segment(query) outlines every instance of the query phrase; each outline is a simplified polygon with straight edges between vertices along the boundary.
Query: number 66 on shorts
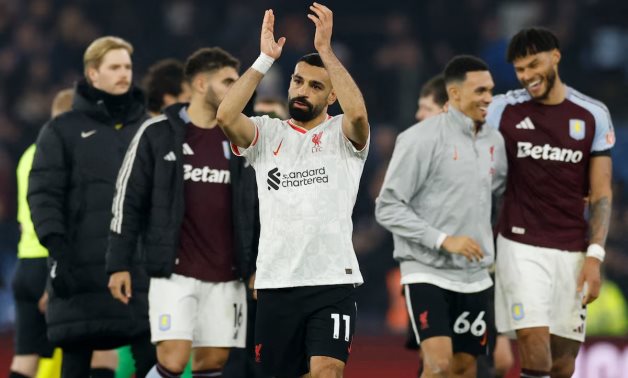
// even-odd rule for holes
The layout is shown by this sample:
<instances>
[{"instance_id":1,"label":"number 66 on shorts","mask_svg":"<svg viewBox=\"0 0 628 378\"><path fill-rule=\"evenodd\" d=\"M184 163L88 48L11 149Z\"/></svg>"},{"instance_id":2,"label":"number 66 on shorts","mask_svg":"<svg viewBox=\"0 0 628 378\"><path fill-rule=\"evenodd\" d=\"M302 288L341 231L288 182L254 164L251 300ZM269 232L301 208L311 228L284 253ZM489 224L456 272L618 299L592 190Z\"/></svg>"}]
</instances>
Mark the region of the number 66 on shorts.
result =
<instances>
[{"instance_id":1,"label":"number 66 on shorts","mask_svg":"<svg viewBox=\"0 0 628 378\"><path fill-rule=\"evenodd\" d=\"M453 353L465 352L475 356L486 353L488 337L487 331L488 327L486 321L489 304L490 289L472 293L462 293L444 289L434 285L425 283L418 283L414 284L408 284L404 287L408 311L414 333L418 343L431 337L444 336L452 338Z\"/></svg>"}]
</instances>

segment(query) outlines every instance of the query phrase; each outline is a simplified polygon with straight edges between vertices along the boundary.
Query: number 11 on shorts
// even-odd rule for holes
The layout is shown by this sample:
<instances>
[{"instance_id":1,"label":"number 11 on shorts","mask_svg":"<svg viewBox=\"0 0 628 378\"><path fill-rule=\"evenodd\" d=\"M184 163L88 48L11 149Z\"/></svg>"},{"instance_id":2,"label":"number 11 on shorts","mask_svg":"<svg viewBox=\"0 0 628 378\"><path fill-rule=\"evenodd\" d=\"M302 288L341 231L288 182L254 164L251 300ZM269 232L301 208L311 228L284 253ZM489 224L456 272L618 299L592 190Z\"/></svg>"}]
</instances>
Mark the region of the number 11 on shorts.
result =
<instances>
[{"instance_id":1,"label":"number 11 on shorts","mask_svg":"<svg viewBox=\"0 0 628 378\"><path fill-rule=\"evenodd\" d=\"M331 316L334 322L333 334L333 338L335 339L339 339L340 329L340 314L336 313L332 313ZM348 315L342 315L345 325L345 341L349 341L350 329L350 316Z\"/></svg>"}]
</instances>

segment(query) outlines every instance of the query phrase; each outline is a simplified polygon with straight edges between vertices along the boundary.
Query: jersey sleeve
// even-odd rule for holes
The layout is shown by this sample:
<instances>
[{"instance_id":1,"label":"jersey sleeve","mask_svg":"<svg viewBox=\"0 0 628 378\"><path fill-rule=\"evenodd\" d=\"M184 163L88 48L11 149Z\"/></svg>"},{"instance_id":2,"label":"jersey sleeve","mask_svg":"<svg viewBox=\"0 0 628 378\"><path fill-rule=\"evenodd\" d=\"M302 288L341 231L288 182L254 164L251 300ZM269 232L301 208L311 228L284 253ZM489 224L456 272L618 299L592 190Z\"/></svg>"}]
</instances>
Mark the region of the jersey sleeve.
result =
<instances>
[{"instance_id":1,"label":"jersey sleeve","mask_svg":"<svg viewBox=\"0 0 628 378\"><path fill-rule=\"evenodd\" d=\"M346 151L351 155L359 158L362 160L366 160L368 154L370 143L371 134L370 129L370 124L369 127L369 135L365 144L361 149L356 148L355 146L344 133L342 126L342 120L345 115L338 115L338 122L340 126L339 131L341 135L342 143Z\"/></svg>"},{"instance_id":2,"label":"jersey sleeve","mask_svg":"<svg viewBox=\"0 0 628 378\"><path fill-rule=\"evenodd\" d=\"M614 130L610 114L607 108L604 106L593 112L596 124L594 137L591 149L592 153L610 150L615 145L615 137Z\"/></svg>"},{"instance_id":3,"label":"jersey sleeve","mask_svg":"<svg viewBox=\"0 0 628 378\"><path fill-rule=\"evenodd\" d=\"M499 95L495 96L493 100L489 106L486 121L487 124L491 127L498 130L499 129L502 115L508 103L506 99L505 95Z\"/></svg>"},{"instance_id":4,"label":"jersey sleeve","mask_svg":"<svg viewBox=\"0 0 628 378\"><path fill-rule=\"evenodd\" d=\"M236 144L231 143L231 148L234 154L238 156L244 156L253 167L259 156L259 152L265 143L265 132L268 127L264 127L270 122L271 118L267 116L262 116L260 117L248 117L253 123L255 127L255 135L253 141L250 146L246 148L242 148L235 145Z\"/></svg>"}]
</instances>

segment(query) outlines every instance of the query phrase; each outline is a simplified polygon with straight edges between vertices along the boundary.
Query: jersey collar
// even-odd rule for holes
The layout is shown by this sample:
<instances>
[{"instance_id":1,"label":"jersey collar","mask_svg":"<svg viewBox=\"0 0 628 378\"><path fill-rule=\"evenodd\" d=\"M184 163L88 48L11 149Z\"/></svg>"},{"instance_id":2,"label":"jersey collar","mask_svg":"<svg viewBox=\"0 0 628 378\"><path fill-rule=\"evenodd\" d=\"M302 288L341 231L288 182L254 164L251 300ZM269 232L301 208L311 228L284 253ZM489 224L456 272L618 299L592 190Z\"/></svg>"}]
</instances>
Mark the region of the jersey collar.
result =
<instances>
[{"instance_id":1,"label":"jersey collar","mask_svg":"<svg viewBox=\"0 0 628 378\"><path fill-rule=\"evenodd\" d=\"M308 130L302 127L297 125L293 119L292 118L288 120L287 121L288 125L294 130L302 134L306 134L308 131ZM321 124L327 121L333 117L328 114L327 115L326 120L321 123ZM320 124L315 127L315 128L319 126Z\"/></svg>"}]
</instances>

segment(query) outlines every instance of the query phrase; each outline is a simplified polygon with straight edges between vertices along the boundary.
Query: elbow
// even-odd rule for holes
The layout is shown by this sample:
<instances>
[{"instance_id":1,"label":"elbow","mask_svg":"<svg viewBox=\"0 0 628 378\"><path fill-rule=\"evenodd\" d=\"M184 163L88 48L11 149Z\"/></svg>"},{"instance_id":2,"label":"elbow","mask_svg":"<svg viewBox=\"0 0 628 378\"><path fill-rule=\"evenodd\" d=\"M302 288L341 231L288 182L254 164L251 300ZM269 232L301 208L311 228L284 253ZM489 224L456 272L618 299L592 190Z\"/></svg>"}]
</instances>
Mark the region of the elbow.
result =
<instances>
[{"instance_id":1,"label":"elbow","mask_svg":"<svg viewBox=\"0 0 628 378\"><path fill-rule=\"evenodd\" d=\"M355 113L350 116L351 124L355 126L356 127L366 127L368 124L368 117L365 109L361 111Z\"/></svg>"},{"instance_id":2,"label":"elbow","mask_svg":"<svg viewBox=\"0 0 628 378\"><path fill-rule=\"evenodd\" d=\"M389 218L389 214L388 214L386 205L382 202L381 197L376 198L375 209L375 218L377 222L381 225L385 227L385 226L388 222Z\"/></svg>"},{"instance_id":3,"label":"elbow","mask_svg":"<svg viewBox=\"0 0 628 378\"><path fill-rule=\"evenodd\" d=\"M229 114L228 110L223 107L224 106L220 106L217 110L216 117L216 121L219 127L224 128L229 127L229 126L233 121L233 117Z\"/></svg>"},{"instance_id":4,"label":"elbow","mask_svg":"<svg viewBox=\"0 0 628 378\"><path fill-rule=\"evenodd\" d=\"M228 126L228 121L226 115L219 107L217 114L216 115L216 121L219 127L223 128Z\"/></svg>"}]
</instances>

